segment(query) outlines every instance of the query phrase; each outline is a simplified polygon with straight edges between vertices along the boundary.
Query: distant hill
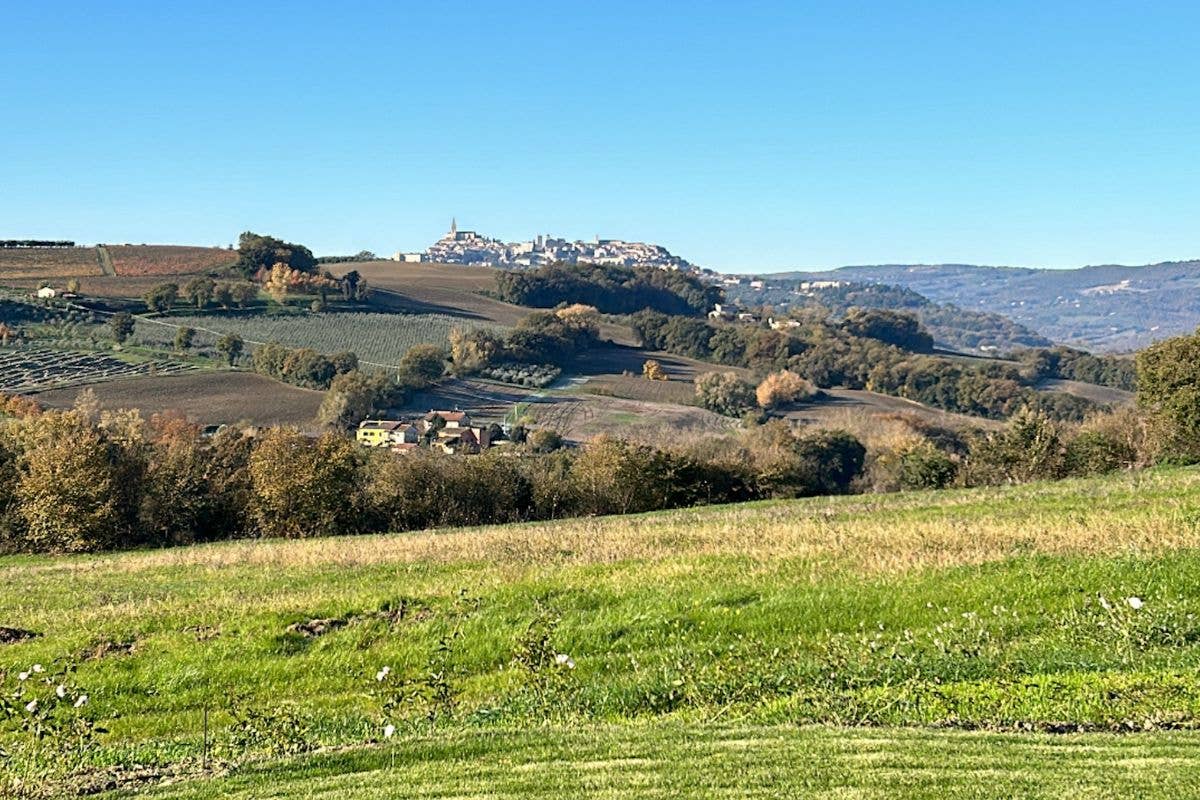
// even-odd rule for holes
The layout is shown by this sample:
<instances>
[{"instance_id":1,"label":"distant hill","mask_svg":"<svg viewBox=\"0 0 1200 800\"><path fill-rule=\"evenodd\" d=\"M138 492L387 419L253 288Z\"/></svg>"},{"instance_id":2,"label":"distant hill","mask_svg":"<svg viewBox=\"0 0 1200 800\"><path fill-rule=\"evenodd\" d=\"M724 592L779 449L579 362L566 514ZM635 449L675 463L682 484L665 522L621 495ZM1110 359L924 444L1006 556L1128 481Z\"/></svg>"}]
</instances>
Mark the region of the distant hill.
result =
<instances>
[{"instance_id":1,"label":"distant hill","mask_svg":"<svg viewBox=\"0 0 1200 800\"><path fill-rule=\"evenodd\" d=\"M964 309L999 313L1058 342L1097 351L1120 352L1141 348L1159 339L1194 330L1200 321L1200 260L1139 266L1105 265L1063 270L976 266L959 264L851 266L829 271L777 273L766 277L772 281L841 280L890 284L911 289L938 303L952 303Z\"/></svg>"},{"instance_id":2,"label":"distant hill","mask_svg":"<svg viewBox=\"0 0 1200 800\"><path fill-rule=\"evenodd\" d=\"M906 312L916 316L940 346L965 352L1004 353L1023 348L1051 346L1053 341L1004 315L972 309L964 309L949 303L937 303L908 287L849 280L840 276L833 286L819 285L803 285L804 281L792 279L782 280L776 274L764 289L753 289L744 283L726 288L727 297L748 306L770 305L780 312L790 309L821 306L840 316L853 307L889 309Z\"/></svg>"}]
</instances>

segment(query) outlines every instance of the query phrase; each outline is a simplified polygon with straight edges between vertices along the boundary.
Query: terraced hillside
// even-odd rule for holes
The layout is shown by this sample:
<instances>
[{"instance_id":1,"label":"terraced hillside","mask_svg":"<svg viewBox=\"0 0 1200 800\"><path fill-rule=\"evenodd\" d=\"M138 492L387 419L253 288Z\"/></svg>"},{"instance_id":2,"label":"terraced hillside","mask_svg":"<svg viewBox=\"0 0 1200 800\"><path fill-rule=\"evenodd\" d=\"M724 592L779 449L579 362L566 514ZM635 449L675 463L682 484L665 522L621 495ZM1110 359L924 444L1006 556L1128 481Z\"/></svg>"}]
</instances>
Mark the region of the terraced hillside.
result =
<instances>
[{"instance_id":1,"label":"terraced hillside","mask_svg":"<svg viewBox=\"0 0 1200 800\"><path fill-rule=\"evenodd\" d=\"M89 748L57 763L75 768L59 787L137 786L150 797L394 797L400 785L408 796L599 797L1181 797L1200 781L1200 471L1177 469L1020 487L760 503L646 515L374 537L233 543L105 556L0 558L0 626L27 633L0 645L5 691L36 663L32 686L52 700L63 664L76 665L63 694L90 698L75 714L108 728ZM29 741L7 724L0 742L18 753Z\"/></svg>"}]
</instances>

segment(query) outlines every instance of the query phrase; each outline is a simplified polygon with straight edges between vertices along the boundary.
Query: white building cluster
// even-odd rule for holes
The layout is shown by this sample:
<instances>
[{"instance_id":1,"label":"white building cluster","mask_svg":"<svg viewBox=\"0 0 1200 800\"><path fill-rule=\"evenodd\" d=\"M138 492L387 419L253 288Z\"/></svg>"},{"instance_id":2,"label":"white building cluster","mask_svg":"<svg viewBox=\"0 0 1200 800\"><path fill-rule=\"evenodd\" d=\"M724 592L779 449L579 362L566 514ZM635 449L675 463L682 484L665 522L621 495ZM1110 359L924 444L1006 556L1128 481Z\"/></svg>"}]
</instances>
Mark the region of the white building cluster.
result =
<instances>
[{"instance_id":1,"label":"white building cluster","mask_svg":"<svg viewBox=\"0 0 1200 800\"><path fill-rule=\"evenodd\" d=\"M530 241L508 243L481 235L474 231L459 230L456 221L452 221L449 232L426 250L419 253L396 253L395 260L411 262L430 262L510 267L535 267L555 262L600 264L632 267L637 266L692 271L697 268L685 260L672 254L662 246L639 242L597 238L590 242L566 240L542 234Z\"/></svg>"}]
</instances>

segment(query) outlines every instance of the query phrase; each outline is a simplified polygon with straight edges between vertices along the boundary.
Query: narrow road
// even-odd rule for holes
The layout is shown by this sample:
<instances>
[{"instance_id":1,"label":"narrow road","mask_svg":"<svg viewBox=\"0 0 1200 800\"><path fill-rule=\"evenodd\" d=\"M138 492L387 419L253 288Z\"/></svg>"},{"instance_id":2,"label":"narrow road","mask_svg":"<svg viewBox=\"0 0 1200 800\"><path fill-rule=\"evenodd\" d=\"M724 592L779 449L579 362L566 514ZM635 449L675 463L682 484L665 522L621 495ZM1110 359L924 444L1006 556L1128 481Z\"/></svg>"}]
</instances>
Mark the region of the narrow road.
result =
<instances>
[{"instance_id":1,"label":"narrow road","mask_svg":"<svg viewBox=\"0 0 1200 800\"><path fill-rule=\"evenodd\" d=\"M99 266L105 276L112 277L117 277L110 254L106 247L97 244L97 258Z\"/></svg>"}]
</instances>

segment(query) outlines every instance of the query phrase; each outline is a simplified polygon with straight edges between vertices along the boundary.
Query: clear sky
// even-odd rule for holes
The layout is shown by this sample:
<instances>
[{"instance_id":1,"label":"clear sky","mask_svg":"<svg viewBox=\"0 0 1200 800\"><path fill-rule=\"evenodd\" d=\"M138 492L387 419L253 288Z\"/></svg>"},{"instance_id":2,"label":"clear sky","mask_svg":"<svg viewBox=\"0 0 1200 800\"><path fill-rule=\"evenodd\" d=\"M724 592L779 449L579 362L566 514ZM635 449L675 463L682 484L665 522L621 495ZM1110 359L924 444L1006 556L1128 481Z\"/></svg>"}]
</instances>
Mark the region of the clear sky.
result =
<instances>
[{"instance_id":1,"label":"clear sky","mask_svg":"<svg viewBox=\"0 0 1200 800\"><path fill-rule=\"evenodd\" d=\"M12 0L4 5L0 51L0 237L72 238L78 241L228 244L245 228L305 243L319 254L424 249L456 216L461 227L512 240L548 231L569 238L616 237L659 242L694 263L732 271L872 263L957 262L1057 267L1199 258L1200 180L1200 4L1193 2L898 2L496 2L65 3Z\"/></svg>"}]
</instances>

